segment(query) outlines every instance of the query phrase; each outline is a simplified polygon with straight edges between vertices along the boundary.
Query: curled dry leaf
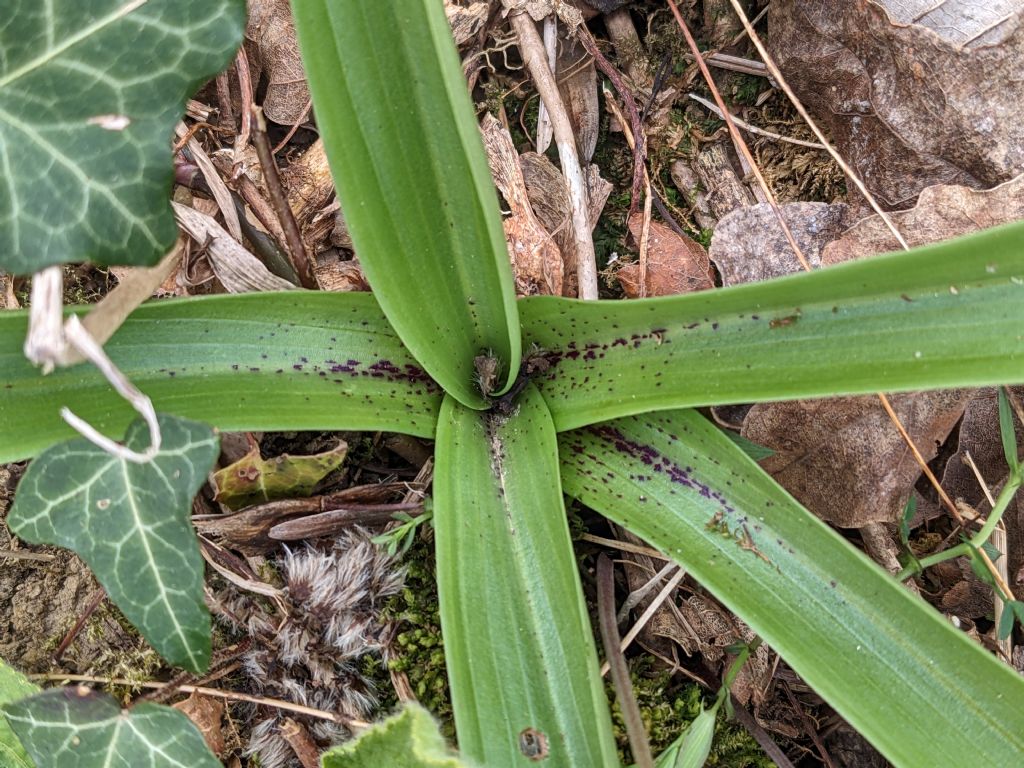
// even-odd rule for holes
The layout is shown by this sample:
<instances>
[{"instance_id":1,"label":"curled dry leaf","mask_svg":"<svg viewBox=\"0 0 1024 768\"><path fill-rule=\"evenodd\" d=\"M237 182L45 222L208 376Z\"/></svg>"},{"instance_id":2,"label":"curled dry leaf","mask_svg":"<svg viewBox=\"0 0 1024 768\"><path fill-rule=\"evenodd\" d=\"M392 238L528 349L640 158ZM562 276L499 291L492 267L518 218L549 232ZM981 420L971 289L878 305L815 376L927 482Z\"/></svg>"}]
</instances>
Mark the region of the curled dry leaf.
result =
<instances>
[{"instance_id":1,"label":"curled dry leaf","mask_svg":"<svg viewBox=\"0 0 1024 768\"><path fill-rule=\"evenodd\" d=\"M700 243L679 235L666 225L652 220L649 226L645 292L646 296L666 296L714 288L714 280L707 253ZM622 266L615 275L629 299L640 296L640 264L631 263ZM643 218L642 212L636 212L629 218L628 227L635 242L640 243Z\"/></svg>"},{"instance_id":2,"label":"curled dry leaf","mask_svg":"<svg viewBox=\"0 0 1024 768\"><path fill-rule=\"evenodd\" d=\"M296 286L270 272L263 263L234 239L211 217L185 205L171 202L180 227L199 244L206 246L206 254L217 277L230 293L241 293L255 291L294 290Z\"/></svg>"},{"instance_id":3,"label":"curled dry leaf","mask_svg":"<svg viewBox=\"0 0 1024 768\"><path fill-rule=\"evenodd\" d=\"M531 206L537 218L554 239L563 254L564 275L562 296L577 296L577 287L575 273L575 259L571 257L575 250L569 199L564 176L546 156L532 152L521 154L519 160ZM613 186L600 176L599 167L590 164L586 171L588 199L588 216L592 230L596 225Z\"/></svg>"},{"instance_id":4,"label":"curled dry leaf","mask_svg":"<svg viewBox=\"0 0 1024 768\"><path fill-rule=\"evenodd\" d=\"M216 500L233 510L261 502L284 498L308 496L317 484L343 463L348 451L348 444L340 440L335 448L315 455L295 456L284 454L268 459L262 459L259 446L253 446L248 455L213 474L212 480Z\"/></svg>"},{"instance_id":5,"label":"curled dry leaf","mask_svg":"<svg viewBox=\"0 0 1024 768\"><path fill-rule=\"evenodd\" d=\"M778 0L770 5L768 49L801 100L826 123L836 146L886 208L910 205L924 187L947 182L985 188L1005 181L1024 171L1024 102L1020 85L1024 80L1024 29L1021 0L997 0L985 3L884 0L851 3L844 0Z\"/></svg>"},{"instance_id":6,"label":"curled dry leaf","mask_svg":"<svg viewBox=\"0 0 1024 768\"><path fill-rule=\"evenodd\" d=\"M532 209L519 163L519 158L507 129L489 113L484 119L481 128L489 165L495 181L512 213L503 222L509 254L513 268L517 295L561 295L563 286L563 263L561 251L551 236L539 222Z\"/></svg>"},{"instance_id":7,"label":"curled dry leaf","mask_svg":"<svg viewBox=\"0 0 1024 768\"><path fill-rule=\"evenodd\" d=\"M721 665L723 674L731 659L725 651L731 645L751 642L755 635L746 624L733 616L716 602L710 598L695 594L678 603L672 615L665 613L656 614L651 620L652 635L670 639L678 644L688 657L698 651L710 665ZM731 690L743 706L751 702L755 705L761 705L771 677L770 652L767 646L761 645L750 657L738 675Z\"/></svg>"},{"instance_id":8,"label":"curled dry leaf","mask_svg":"<svg viewBox=\"0 0 1024 768\"><path fill-rule=\"evenodd\" d=\"M760 462L763 467L807 508L825 520L843 527L860 527L871 522L897 522L921 470L876 397L851 397L828 400L757 404L747 414L741 435L777 452ZM972 395L967 389L890 395L891 404L926 460L931 459L961 416Z\"/></svg>"},{"instance_id":9,"label":"curled dry leaf","mask_svg":"<svg viewBox=\"0 0 1024 768\"><path fill-rule=\"evenodd\" d=\"M222 727L222 720L225 708L222 700L197 693L192 693L188 698L172 706L186 715L199 730L212 753L219 756L225 751L225 742Z\"/></svg>"},{"instance_id":10,"label":"curled dry leaf","mask_svg":"<svg viewBox=\"0 0 1024 768\"><path fill-rule=\"evenodd\" d=\"M722 218L715 229L708 254L722 276L723 285L728 286L769 279L801 271L801 266L782 229L777 217L769 204L763 203L736 210ZM843 204L800 202L780 205L783 215L797 243L812 267L820 267L822 250L826 244L840 235L847 225L847 206Z\"/></svg>"},{"instance_id":11,"label":"curled dry leaf","mask_svg":"<svg viewBox=\"0 0 1024 768\"><path fill-rule=\"evenodd\" d=\"M940 185L926 188L921 193L916 206L908 210L891 214L891 219L911 247L942 241L1024 218L1024 174L989 190L981 191L958 185ZM900 249L880 216L874 215L863 219L853 226L838 239L824 248L821 262L826 265Z\"/></svg>"},{"instance_id":12,"label":"curled dry leaf","mask_svg":"<svg viewBox=\"0 0 1024 768\"><path fill-rule=\"evenodd\" d=\"M246 37L255 44L256 54L252 65L263 70L267 78L266 93L262 104L264 112L269 119L280 124L293 124L301 119L307 107L310 96L299 52L295 30L288 0L249 0L249 18Z\"/></svg>"}]
</instances>

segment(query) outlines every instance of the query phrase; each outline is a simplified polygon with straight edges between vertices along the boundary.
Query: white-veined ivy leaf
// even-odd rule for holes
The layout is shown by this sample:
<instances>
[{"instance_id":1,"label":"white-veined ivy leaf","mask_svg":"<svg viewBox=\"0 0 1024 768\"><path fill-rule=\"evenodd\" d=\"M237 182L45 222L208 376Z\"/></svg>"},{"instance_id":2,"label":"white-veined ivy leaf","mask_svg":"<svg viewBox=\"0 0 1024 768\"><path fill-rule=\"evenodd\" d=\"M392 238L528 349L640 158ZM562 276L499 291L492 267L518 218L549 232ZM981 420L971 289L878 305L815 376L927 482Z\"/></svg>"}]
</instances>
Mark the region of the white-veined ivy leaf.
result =
<instances>
[{"instance_id":1,"label":"white-veined ivy leaf","mask_svg":"<svg viewBox=\"0 0 1024 768\"><path fill-rule=\"evenodd\" d=\"M31 756L39 766L50 768L146 767L151 768L221 768L221 763L212 755L198 730L184 714L168 707L146 702L124 712L110 696L93 691L83 685L49 690L3 707L4 713Z\"/></svg>"},{"instance_id":2,"label":"white-veined ivy leaf","mask_svg":"<svg viewBox=\"0 0 1024 768\"><path fill-rule=\"evenodd\" d=\"M91 260L95 263L152 264L172 245L178 233L168 201L172 178L170 139L185 102L201 82L225 66L240 43L245 25L245 0L16 0L4 3L0 43L0 268L13 273L28 273L56 263Z\"/></svg>"},{"instance_id":3,"label":"white-veined ivy leaf","mask_svg":"<svg viewBox=\"0 0 1024 768\"><path fill-rule=\"evenodd\" d=\"M0 768L36 768L24 748L10 727L2 712L0 712ZM40 689L19 672L0 660L0 706L37 693Z\"/></svg>"},{"instance_id":4,"label":"white-veined ivy leaf","mask_svg":"<svg viewBox=\"0 0 1024 768\"><path fill-rule=\"evenodd\" d=\"M203 563L190 519L191 502L218 455L219 439L208 426L161 414L159 420L163 441L157 457L145 464L135 464L110 455L81 438L51 447L32 462L23 477L7 522L12 531L29 542L52 544L72 549L85 560L114 602L164 658L191 671L200 672L208 665L211 645L209 614L203 599ZM129 427L124 443L140 452L149 446L149 430L140 418Z\"/></svg>"},{"instance_id":5,"label":"white-veined ivy leaf","mask_svg":"<svg viewBox=\"0 0 1024 768\"><path fill-rule=\"evenodd\" d=\"M336 747L324 754L322 760L323 768L380 768L384 766L401 766L405 768L470 768L470 764L457 756L444 741L433 718L424 708L414 703L407 706L399 713L365 731L356 739Z\"/></svg>"}]
</instances>

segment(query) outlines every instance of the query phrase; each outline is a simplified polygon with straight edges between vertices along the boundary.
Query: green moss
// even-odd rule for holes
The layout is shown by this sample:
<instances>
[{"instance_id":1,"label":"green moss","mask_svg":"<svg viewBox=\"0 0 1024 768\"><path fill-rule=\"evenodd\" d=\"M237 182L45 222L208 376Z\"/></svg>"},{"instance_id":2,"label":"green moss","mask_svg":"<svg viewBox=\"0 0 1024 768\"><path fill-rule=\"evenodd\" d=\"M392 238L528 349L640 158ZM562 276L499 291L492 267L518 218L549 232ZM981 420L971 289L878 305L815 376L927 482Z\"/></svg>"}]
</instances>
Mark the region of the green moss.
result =
<instances>
[{"instance_id":1,"label":"green moss","mask_svg":"<svg viewBox=\"0 0 1024 768\"><path fill-rule=\"evenodd\" d=\"M766 86L766 81L762 78L751 75L740 73L734 73L731 79L730 90L733 104L742 105L748 105L752 106L756 104L757 97Z\"/></svg>"},{"instance_id":2,"label":"green moss","mask_svg":"<svg viewBox=\"0 0 1024 768\"><path fill-rule=\"evenodd\" d=\"M630 659L630 671L634 694L646 729L653 754L657 756L675 741L700 712L706 701L700 686L694 683L672 684L670 671L655 672L651 669L653 661L649 655ZM742 726L727 721L723 711L718 716L712 750L706 765L710 768L771 768L773 764ZM617 700L612 707L613 724L620 758L625 766L631 764L627 735ZM606 686L610 697L614 698L613 687L609 681Z\"/></svg>"},{"instance_id":3,"label":"green moss","mask_svg":"<svg viewBox=\"0 0 1024 768\"><path fill-rule=\"evenodd\" d=\"M399 622L399 630L393 645L394 656L389 663L389 669L406 674L416 698L440 721L442 733L451 742L455 736L453 715L449 693L440 625L439 610L432 544L420 535L407 554L403 564L408 568L405 586L400 594L390 599L384 609L384 619Z\"/></svg>"}]
</instances>

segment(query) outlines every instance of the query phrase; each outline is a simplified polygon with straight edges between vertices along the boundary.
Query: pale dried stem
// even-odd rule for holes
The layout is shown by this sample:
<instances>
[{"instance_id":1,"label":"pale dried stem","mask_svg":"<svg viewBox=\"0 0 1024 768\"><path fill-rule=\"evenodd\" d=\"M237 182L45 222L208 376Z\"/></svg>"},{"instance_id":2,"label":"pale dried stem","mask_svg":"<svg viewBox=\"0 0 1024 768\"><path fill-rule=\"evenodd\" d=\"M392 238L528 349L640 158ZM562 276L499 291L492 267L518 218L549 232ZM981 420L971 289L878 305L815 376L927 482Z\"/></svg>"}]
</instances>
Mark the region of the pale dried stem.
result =
<instances>
[{"instance_id":1,"label":"pale dried stem","mask_svg":"<svg viewBox=\"0 0 1024 768\"><path fill-rule=\"evenodd\" d=\"M517 36L522 59L549 113L563 173L566 181L572 216L579 298L593 300L598 298L597 268L588 212L586 181L578 157L573 129L555 79L547 63L543 42L531 18L526 13L515 13L510 16L510 23Z\"/></svg>"},{"instance_id":2,"label":"pale dried stem","mask_svg":"<svg viewBox=\"0 0 1024 768\"><path fill-rule=\"evenodd\" d=\"M253 134L254 144L263 172L269 196L285 236L285 243L294 269L302 286L307 289L314 290L318 289L312 260L306 249L302 236L281 181L267 132L267 128L262 108L253 105L251 113L256 125Z\"/></svg>"},{"instance_id":3,"label":"pale dried stem","mask_svg":"<svg viewBox=\"0 0 1024 768\"><path fill-rule=\"evenodd\" d=\"M290 718L286 718L281 725L280 734L289 745L304 768L320 768L319 749L305 727L300 723Z\"/></svg>"},{"instance_id":4,"label":"pale dried stem","mask_svg":"<svg viewBox=\"0 0 1024 768\"><path fill-rule=\"evenodd\" d=\"M549 68L556 75L557 59L557 15L551 14L544 19L543 40ZM553 138L553 129L546 105L542 99L539 105L537 127L536 151L541 154L547 151Z\"/></svg>"},{"instance_id":5,"label":"pale dried stem","mask_svg":"<svg viewBox=\"0 0 1024 768\"><path fill-rule=\"evenodd\" d=\"M369 727L370 723L361 720L344 718L338 714L281 700L193 685L174 685L176 692L189 694L194 693L234 701L242 701L270 707L279 710L293 712L315 718L339 723L352 730L361 730ZM27 676L33 681L66 682L86 682L160 690L172 686L168 683L151 681L140 682L123 678L112 678L88 675L68 674L36 674Z\"/></svg>"},{"instance_id":6,"label":"pale dried stem","mask_svg":"<svg viewBox=\"0 0 1024 768\"><path fill-rule=\"evenodd\" d=\"M241 103L240 107L241 119L240 133L234 145L234 153L236 162L241 161L242 153L249 142L252 129L252 116L251 109L253 102L253 92L250 69L244 45L239 49L235 59L236 68L239 84Z\"/></svg>"},{"instance_id":7,"label":"pale dried stem","mask_svg":"<svg viewBox=\"0 0 1024 768\"><path fill-rule=\"evenodd\" d=\"M677 587L686 574L684 569L680 568L658 594L629 631L622 639L620 645L620 650L624 651L628 648L658 610ZM605 676L610 668L606 661L601 668L601 675ZM619 549L623 548L621 542L618 542Z\"/></svg>"},{"instance_id":8,"label":"pale dried stem","mask_svg":"<svg viewBox=\"0 0 1024 768\"><path fill-rule=\"evenodd\" d=\"M786 136L766 130L750 124L735 116L731 116L736 125L751 133L792 144L817 149L825 149L824 145L817 142L812 142ZM718 106L696 94L689 92L688 97L710 110L720 118L722 118L723 112Z\"/></svg>"},{"instance_id":9,"label":"pale dried stem","mask_svg":"<svg viewBox=\"0 0 1024 768\"><path fill-rule=\"evenodd\" d=\"M667 562L671 560L656 549L614 539L587 534L582 534L579 539L624 552L644 555L654 559Z\"/></svg>"},{"instance_id":10,"label":"pale dried stem","mask_svg":"<svg viewBox=\"0 0 1024 768\"><path fill-rule=\"evenodd\" d=\"M631 751L637 768L654 768L654 761L643 720L633 692L628 666L622 652L618 629L615 618L614 595L614 577L612 561L603 553L597 560L597 590L599 627L617 698L626 728Z\"/></svg>"},{"instance_id":11,"label":"pale dried stem","mask_svg":"<svg viewBox=\"0 0 1024 768\"><path fill-rule=\"evenodd\" d=\"M106 437L66 407L60 408L61 417L85 438L111 455L133 463L147 463L158 453L162 438L154 407L150 399L142 393L120 372L75 314L64 320L62 299L63 279L62 269L58 266L47 268L36 274L33 280L29 327L24 348L25 356L36 365L41 365L45 375L57 366L64 367L81 360L92 362L111 385L146 420L150 433L150 446L143 453L136 452ZM118 325L134 306L127 309L112 300L107 305L109 312L102 316L97 325L112 334ZM130 285L119 296L122 302L131 289Z\"/></svg>"},{"instance_id":12,"label":"pale dried stem","mask_svg":"<svg viewBox=\"0 0 1024 768\"><path fill-rule=\"evenodd\" d=\"M1006 590L1005 594L1013 599L1013 595L1008 586L1007 537L1005 529L1001 524L996 524L989 539L1000 555L995 564L991 562L982 549L987 564L996 579ZM996 506L996 501L987 483L981 473L969 451L965 451L964 459L972 471L990 506L994 510ZM993 595L994 605L994 624L998 628L1005 607L1005 603L999 590L995 590ZM1001 640L996 638L997 645L1007 661L1012 660L1013 642L1012 633L1006 638Z\"/></svg>"},{"instance_id":13,"label":"pale dried stem","mask_svg":"<svg viewBox=\"0 0 1024 768\"><path fill-rule=\"evenodd\" d=\"M237 210L231 193L216 167L199 142L194 138L189 138L187 142L188 149L195 163L199 168L224 218L225 227L232 237L240 243L244 240ZM175 130L179 137L185 136L188 132L184 124L180 122Z\"/></svg>"},{"instance_id":14,"label":"pale dried stem","mask_svg":"<svg viewBox=\"0 0 1024 768\"><path fill-rule=\"evenodd\" d=\"M163 439L152 401L132 384L107 356L103 349L90 335L76 316L72 315L64 323L64 336L68 343L79 352L100 371L113 388L143 417L149 429L150 445L146 450L140 453L112 440L101 433L66 407L61 408L60 415L69 425L90 442L111 455L129 462L140 464L149 463L158 453Z\"/></svg>"}]
</instances>

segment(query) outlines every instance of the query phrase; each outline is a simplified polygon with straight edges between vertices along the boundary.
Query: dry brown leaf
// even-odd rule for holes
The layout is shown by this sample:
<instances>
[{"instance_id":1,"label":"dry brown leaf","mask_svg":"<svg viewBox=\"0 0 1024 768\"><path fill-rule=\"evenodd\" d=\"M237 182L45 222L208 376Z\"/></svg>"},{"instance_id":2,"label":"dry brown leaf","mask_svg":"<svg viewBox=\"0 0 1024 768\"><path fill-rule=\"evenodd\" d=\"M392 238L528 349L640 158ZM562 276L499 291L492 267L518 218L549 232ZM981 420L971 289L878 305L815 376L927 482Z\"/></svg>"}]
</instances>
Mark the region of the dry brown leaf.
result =
<instances>
[{"instance_id":1,"label":"dry brown leaf","mask_svg":"<svg viewBox=\"0 0 1024 768\"><path fill-rule=\"evenodd\" d=\"M225 709L223 700L194 692L186 699L172 706L187 716L199 730L211 752L219 756L225 750L225 742L222 727L222 721Z\"/></svg>"},{"instance_id":2,"label":"dry brown leaf","mask_svg":"<svg viewBox=\"0 0 1024 768\"><path fill-rule=\"evenodd\" d=\"M525 12L536 21L540 21L552 13L557 14L560 20L569 26L570 30L574 31L584 20L583 13L567 0L502 0L506 13Z\"/></svg>"},{"instance_id":3,"label":"dry brown leaf","mask_svg":"<svg viewBox=\"0 0 1024 768\"><path fill-rule=\"evenodd\" d=\"M1024 29L1021 0L995 0L991 2L934 2L930 0L860 0L777 0L771 4L766 45L800 99L826 124L838 149L886 208L906 207L928 185L954 183L987 188L1024 172Z\"/></svg>"},{"instance_id":4,"label":"dry brown leaf","mask_svg":"<svg viewBox=\"0 0 1024 768\"><path fill-rule=\"evenodd\" d=\"M450 0L445 0L445 10L449 25L451 27L454 40L457 46L468 42L477 35L487 20L489 13L489 3L484 1L472 2L467 5L458 5Z\"/></svg>"},{"instance_id":5,"label":"dry brown leaf","mask_svg":"<svg viewBox=\"0 0 1024 768\"><path fill-rule=\"evenodd\" d=\"M574 253L575 249L568 194L565 180L561 173L547 157L533 152L527 152L520 155L519 161L531 206L537 218L554 239L563 254L564 275L562 296L577 296ZM591 164L586 171L588 194L588 215L592 230L596 225L613 186L603 179L597 166Z\"/></svg>"},{"instance_id":6,"label":"dry brown leaf","mask_svg":"<svg viewBox=\"0 0 1024 768\"><path fill-rule=\"evenodd\" d=\"M301 119L310 99L310 95L301 60L293 21L288 0L248 0L249 16L246 37L255 44L256 55L251 58L253 66L262 69L267 78L266 92L262 106L267 118L279 124L292 124Z\"/></svg>"},{"instance_id":7,"label":"dry brown leaf","mask_svg":"<svg viewBox=\"0 0 1024 768\"><path fill-rule=\"evenodd\" d=\"M509 254L513 268L517 295L561 295L563 286L563 264L561 251L554 240L537 219L531 207L517 153L507 129L489 113L484 118L481 128L489 164L495 183L502 193L512 213L503 222Z\"/></svg>"},{"instance_id":8,"label":"dry brown leaf","mask_svg":"<svg viewBox=\"0 0 1024 768\"><path fill-rule=\"evenodd\" d=\"M908 210L890 214L891 219L911 247L937 242L1024 218L1024 174L989 190L980 191L958 185L940 185L926 188L921 193L916 206ZM900 246L879 216L875 215L861 220L834 242L827 246L822 253L822 263L827 265L884 252L899 250Z\"/></svg>"},{"instance_id":9,"label":"dry brown leaf","mask_svg":"<svg viewBox=\"0 0 1024 768\"><path fill-rule=\"evenodd\" d=\"M338 252L334 249L318 254L315 270L316 279L322 290L337 292L360 291L371 291L370 287L357 259L345 260L340 259Z\"/></svg>"},{"instance_id":10,"label":"dry brown leaf","mask_svg":"<svg viewBox=\"0 0 1024 768\"><path fill-rule=\"evenodd\" d=\"M992 615L993 609L993 596L992 587L981 582L970 570L969 566L964 566L964 579L956 583L942 596L940 603L941 609L946 613L962 618L977 619Z\"/></svg>"},{"instance_id":11,"label":"dry brown leaf","mask_svg":"<svg viewBox=\"0 0 1024 768\"><path fill-rule=\"evenodd\" d=\"M745 419L742 435L777 452L760 464L807 508L821 518L843 527L860 527L870 522L897 522L921 470L896 429L875 397L851 397L838 399L755 404ZM926 460L933 457L961 416L972 394L968 389L890 395L891 404Z\"/></svg>"},{"instance_id":12,"label":"dry brown leaf","mask_svg":"<svg viewBox=\"0 0 1024 768\"><path fill-rule=\"evenodd\" d=\"M198 243L206 246L206 254L217 277L230 293L241 293L255 291L294 290L296 286L270 272L264 264L225 231L212 217L187 206L171 202L179 226Z\"/></svg>"},{"instance_id":13,"label":"dry brown leaf","mask_svg":"<svg viewBox=\"0 0 1024 768\"><path fill-rule=\"evenodd\" d=\"M646 277L645 284L647 296L666 296L714 288L713 276L706 251L700 243L679 235L666 225L651 220L649 230ZM628 298L637 298L640 294L640 266L635 262L623 266L615 274ZM629 229L635 241L640 242L643 215L640 211L632 215L628 222Z\"/></svg>"},{"instance_id":14,"label":"dry brown leaf","mask_svg":"<svg viewBox=\"0 0 1024 768\"><path fill-rule=\"evenodd\" d=\"M328 247L335 225L335 217L327 214L326 210L335 194L335 189L322 139L318 139L284 169L281 176L289 204L301 232L303 240L309 252L318 253Z\"/></svg>"},{"instance_id":15,"label":"dry brown leaf","mask_svg":"<svg viewBox=\"0 0 1024 768\"><path fill-rule=\"evenodd\" d=\"M722 277L723 285L728 286L763 280L801 271L801 266L783 231L775 214L770 205L763 203L736 210L721 219L714 230L709 255ZM780 205L783 215L797 243L812 267L820 266L822 249L842 233L847 225L847 205L800 202Z\"/></svg>"},{"instance_id":16,"label":"dry brown leaf","mask_svg":"<svg viewBox=\"0 0 1024 768\"><path fill-rule=\"evenodd\" d=\"M756 635L747 625L724 609L714 600L695 594L680 602L677 608L678 618L663 614L652 619L652 633L671 640L680 646L688 656L699 652L710 665L727 661L726 648L737 643L750 643ZM770 653L767 646L761 645L749 658L747 663L737 677L731 690L744 706L753 700L755 706L761 704L762 694L771 676Z\"/></svg>"}]
</instances>

